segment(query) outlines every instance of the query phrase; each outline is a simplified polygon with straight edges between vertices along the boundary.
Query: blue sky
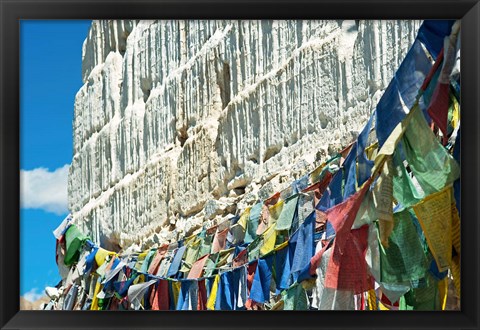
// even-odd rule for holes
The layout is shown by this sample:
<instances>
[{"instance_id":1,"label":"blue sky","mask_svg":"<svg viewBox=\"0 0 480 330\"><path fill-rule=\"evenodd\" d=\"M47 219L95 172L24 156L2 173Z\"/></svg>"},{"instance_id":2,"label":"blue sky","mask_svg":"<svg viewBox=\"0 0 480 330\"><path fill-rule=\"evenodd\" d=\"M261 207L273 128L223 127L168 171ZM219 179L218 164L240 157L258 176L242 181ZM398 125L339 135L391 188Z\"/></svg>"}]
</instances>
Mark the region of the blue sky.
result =
<instances>
[{"instance_id":1,"label":"blue sky","mask_svg":"<svg viewBox=\"0 0 480 330\"><path fill-rule=\"evenodd\" d=\"M36 299L46 286L56 285L60 279L55 261L55 239L52 232L68 214L67 205L67 181L68 167L71 163L73 146L72 129L74 98L76 93L82 85L81 68L82 45L88 33L91 21L82 20L60 21L28 21L21 21L20 28L20 154L21 180L20 245L20 294L30 299Z\"/></svg>"}]
</instances>

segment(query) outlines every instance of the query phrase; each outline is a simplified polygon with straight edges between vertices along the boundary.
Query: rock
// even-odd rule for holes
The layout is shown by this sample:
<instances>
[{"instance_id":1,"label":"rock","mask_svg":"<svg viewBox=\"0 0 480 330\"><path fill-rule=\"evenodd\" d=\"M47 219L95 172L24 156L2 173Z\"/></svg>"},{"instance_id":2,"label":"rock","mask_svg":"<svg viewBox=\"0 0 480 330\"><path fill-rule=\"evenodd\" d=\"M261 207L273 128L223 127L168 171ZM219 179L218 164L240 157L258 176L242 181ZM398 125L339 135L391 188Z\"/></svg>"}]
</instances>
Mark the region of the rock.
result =
<instances>
[{"instance_id":1,"label":"rock","mask_svg":"<svg viewBox=\"0 0 480 330\"><path fill-rule=\"evenodd\" d=\"M97 243L108 236L110 245L125 249L134 243L137 249L145 244L169 241L199 228L209 219L224 218L228 213L235 214L262 198L287 186L353 140L364 125L414 40L421 21L336 21L307 20L303 21L193 20L129 21L93 21L83 48L83 85L75 97L74 132L74 154L69 174L69 206L76 224ZM231 198L220 202L222 196Z\"/></svg>"},{"instance_id":2,"label":"rock","mask_svg":"<svg viewBox=\"0 0 480 330\"><path fill-rule=\"evenodd\" d=\"M45 296L44 296L35 301L32 302L28 300L23 297L20 297L20 310L42 310L45 303L47 305L50 300L51 299Z\"/></svg>"}]
</instances>

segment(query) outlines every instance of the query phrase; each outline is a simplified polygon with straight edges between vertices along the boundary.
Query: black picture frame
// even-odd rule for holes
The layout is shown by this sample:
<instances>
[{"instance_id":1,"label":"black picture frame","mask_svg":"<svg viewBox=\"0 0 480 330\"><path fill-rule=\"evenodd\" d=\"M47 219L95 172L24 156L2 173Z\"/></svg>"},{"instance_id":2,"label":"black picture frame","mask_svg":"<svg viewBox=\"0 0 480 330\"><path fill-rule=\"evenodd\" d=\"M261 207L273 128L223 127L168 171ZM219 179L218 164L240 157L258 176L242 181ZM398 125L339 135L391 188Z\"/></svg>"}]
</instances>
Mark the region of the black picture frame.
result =
<instances>
[{"instance_id":1,"label":"black picture frame","mask_svg":"<svg viewBox=\"0 0 480 330\"><path fill-rule=\"evenodd\" d=\"M136 329L158 328L167 329L199 329L236 328L240 329L269 328L281 329L352 328L406 328L465 329L478 328L479 305L478 301L479 263L478 245L479 229L479 146L480 132L479 112L480 6L477 0L422 0L418 1L340 0L335 1L251 0L222 1L218 0L164 0L116 1L0 0L1 25L0 56L1 87L0 92L0 228L1 232L0 283L0 325L2 329L95 329L99 328ZM462 178L461 182L462 238L462 282L461 311L437 312L337 312L333 311L305 312L156 312L19 311L19 136L19 44L19 19L123 19L137 19L232 19L462 19L461 80L462 129L461 158Z\"/></svg>"}]
</instances>

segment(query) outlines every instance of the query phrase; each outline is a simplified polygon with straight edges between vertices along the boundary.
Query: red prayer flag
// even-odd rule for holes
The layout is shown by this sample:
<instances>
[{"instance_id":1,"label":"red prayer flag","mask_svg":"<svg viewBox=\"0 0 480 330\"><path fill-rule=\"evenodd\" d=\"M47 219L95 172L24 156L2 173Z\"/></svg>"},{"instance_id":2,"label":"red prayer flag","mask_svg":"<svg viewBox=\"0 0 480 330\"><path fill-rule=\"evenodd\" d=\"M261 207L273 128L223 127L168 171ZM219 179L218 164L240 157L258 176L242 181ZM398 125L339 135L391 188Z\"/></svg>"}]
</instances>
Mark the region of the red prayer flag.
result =
<instances>
[{"instance_id":1,"label":"red prayer flag","mask_svg":"<svg viewBox=\"0 0 480 330\"><path fill-rule=\"evenodd\" d=\"M331 208L326 212L328 220L332 225L336 233L335 241L338 249L342 250L346 235L350 232L361 204L367 191L369 189L373 179L369 178L365 183L362 188L346 200L343 202Z\"/></svg>"},{"instance_id":2,"label":"red prayer flag","mask_svg":"<svg viewBox=\"0 0 480 330\"><path fill-rule=\"evenodd\" d=\"M279 200L281 195L280 192L278 192L276 193L264 201L264 205L268 205L267 206L271 205L275 205L278 201Z\"/></svg>"},{"instance_id":3,"label":"red prayer flag","mask_svg":"<svg viewBox=\"0 0 480 330\"><path fill-rule=\"evenodd\" d=\"M227 228L222 231L216 233L212 244L212 253L215 253L225 249L226 240L229 228Z\"/></svg>"},{"instance_id":4,"label":"red prayer flag","mask_svg":"<svg viewBox=\"0 0 480 330\"><path fill-rule=\"evenodd\" d=\"M198 282L198 303L197 310L206 310L207 308L206 306L207 302L207 294L206 289L205 280L202 280Z\"/></svg>"},{"instance_id":5,"label":"red prayer flag","mask_svg":"<svg viewBox=\"0 0 480 330\"><path fill-rule=\"evenodd\" d=\"M357 294L373 288L373 279L367 274L367 266L365 256L368 245L368 225L364 226L356 230L351 230L357 214L365 195L369 189L374 178L369 178L360 190L345 201L327 210L328 221L330 221L336 233L333 248L333 252L328 264L325 282L326 287L331 288L352 291Z\"/></svg>"},{"instance_id":6,"label":"red prayer flag","mask_svg":"<svg viewBox=\"0 0 480 330\"><path fill-rule=\"evenodd\" d=\"M443 50L443 46L434 64L430 70L421 87L421 91L425 91L431 81L433 77L433 76L439 67L443 60L444 48Z\"/></svg>"},{"instance_id":7,"label":"red prayer flag","mask_svg":"<svg viewBox=\"0 0 480 330\"><path fill-rule=\"evenodd\" d=\"M303 192L314 191L314 207L318 204L323 194L332 180L333 176L331 172L328 170L322 180L304 189ZM324 212L319 210L315 209L316 216L315 218L316 224L315 229L318 230L324 227L327 219Z\"/></svg>"},{"instance_id":8,"label":"red prayer flag","mask_svg":"<svg viewBox=\"0 0 480 330\"><path fill-rule=\"evenodd\" d=\"M200 278L202 275L204 266L210 255L211 254L207 254L205 255L193 263L193 264L188 274L187 279L193 279Z\"/></svg>"},{"instance_id":9,"label":"red prayer flag","mask_svg":"<svg viewBox=\"0 0 480 330\"><path fill-rule=\"evenodd\" d=\"M332 254L328 264L325 280L325 287L342 290L352 291L357 294L370 290L374 288L374 283L373 279L368 273L368 269L365 257L368 245L368 225L365 225L358 229L352 230L343 237L344 245L341 251L337 246L338 242L336 237L334 244Z\"/></svg>"},{"instance_id":10,"label":"red prayer flag","mask_svg":"<svg viewBox=\"0 0 480 330\"><path fill-rule=\"evenodd\" d=\"M442 132L444 137L447 137L447 127L449 104L449 84L438 83L433 93L428 110L429 115L437 126Z\"/></svg>"},{"instance_id":11,"label":"red prayer flag","mask_svg":"<svg viewBox=\"0 0 480 330\"><path fill-rule=\"evenodd\" d=\"M309 272L312 276L316 274L316 270L318 267L320 263L322 257L324 253L327 249L330 244L330 242L326 241L328 242L322 242L324 245L320 251L319 251L311 258L310 263L310 270Z\"/></svg>"},{"instance_id":12,"label":"red prayer flag","mask_svg":"<svg viewBox=\"0 0 480 330\"><path fill-rule=\"evenodd\" d=\"M151 301L152 310L169 310L169 298L168 281L166 280L161 280L160 279L156 288L152 290L152 295L154 292L154 296L153 301Z\"/></svg>"},{"instance_id":13,"label":"red prayer flag","mask_svg":"<svg viewBox=\"0 0 480 330\"><path fill-rule=\"evenodd\" d=\"M150 274L156 274L157 271L161 261L165 255L168 249L168 245L164 245L159 248L158 249L151 263L150 264L147 272Z\"/></svg>"},{"instance_id":14,"label":"red prayer flag","mask_svg":"<svg viewBox=\"0 0 480 330\"><path fill-rule=\"evenodd\" d=\"M247 272L248 272L247 277L247 284L248 294L249 296L250 292L254 277L258 261L255 261L248 265Z\"/></svg>"},{"instance_id":15,"label":"red prayer flag","mask_svg":"<svg viewBox=\"0 0 480 330\"><path fill-rule=\"evenodd\" d=\"M248 262L248 253L247 249L243 249L233 260L232 265L235 269L236 268L245 264Z\"/></svg>"}]
</instances>

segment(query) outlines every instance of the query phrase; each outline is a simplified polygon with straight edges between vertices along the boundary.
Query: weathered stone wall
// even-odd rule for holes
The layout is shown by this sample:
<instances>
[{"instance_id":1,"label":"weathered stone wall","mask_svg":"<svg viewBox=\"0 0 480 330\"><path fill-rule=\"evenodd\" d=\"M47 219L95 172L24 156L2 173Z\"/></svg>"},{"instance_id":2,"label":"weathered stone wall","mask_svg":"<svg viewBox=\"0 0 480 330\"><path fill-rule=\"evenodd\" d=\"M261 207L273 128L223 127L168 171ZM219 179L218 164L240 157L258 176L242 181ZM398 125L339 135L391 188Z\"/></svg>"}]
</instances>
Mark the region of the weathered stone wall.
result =
<instances>
[{"instance_id":1,"label":"weathered stone wall","mask_svg":"<svg viewBox=\"0 0 480 330\"><path fill-rule=\"evenodd\" d=\"M74 153L69 178L69 206L78 225L98 243L111 246L147 245L191 232L207 220L220 219L281 189L354 139L362 128L414 40L421 21L170 21L94 21L83 47L83 86L76 95L74 123Z\"/></svg>"}]
</instances>

